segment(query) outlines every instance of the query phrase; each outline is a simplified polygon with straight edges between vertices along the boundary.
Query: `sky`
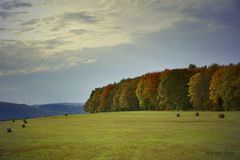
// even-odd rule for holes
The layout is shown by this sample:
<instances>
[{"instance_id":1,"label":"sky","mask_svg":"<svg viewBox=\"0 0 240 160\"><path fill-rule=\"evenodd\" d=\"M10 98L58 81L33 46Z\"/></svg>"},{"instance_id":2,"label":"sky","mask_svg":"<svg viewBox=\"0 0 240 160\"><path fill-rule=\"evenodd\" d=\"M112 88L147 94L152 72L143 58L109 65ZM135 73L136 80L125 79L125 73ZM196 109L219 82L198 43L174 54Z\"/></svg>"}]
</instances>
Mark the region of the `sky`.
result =
<instances>
[{"instance_id":1,"label":"sky","mask_svg":"<svg viewBox=\"0 0 240 160\"><path fill-rule=\"evenodd\" d=\"M85 102L93 89L112 83L117 82L125 78L130 78L150 72L161 71L167 68L184 68L191 64L199 66L210 65L214 63L223 64L240 63L240 0L132 0L8 0L0 0L0 101L33 104L71 102Z\"/></svg>"}]
</instances>

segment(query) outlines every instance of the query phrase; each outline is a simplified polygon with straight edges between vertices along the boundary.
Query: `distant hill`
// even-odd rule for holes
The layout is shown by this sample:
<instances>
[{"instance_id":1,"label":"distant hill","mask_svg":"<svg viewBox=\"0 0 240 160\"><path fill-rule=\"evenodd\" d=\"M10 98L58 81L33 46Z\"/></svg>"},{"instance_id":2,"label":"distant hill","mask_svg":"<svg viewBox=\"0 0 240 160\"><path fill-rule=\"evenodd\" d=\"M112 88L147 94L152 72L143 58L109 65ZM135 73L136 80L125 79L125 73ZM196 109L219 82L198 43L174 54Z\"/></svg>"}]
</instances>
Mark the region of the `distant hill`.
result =
<instances>
[{"instance_id":1,"label":"distant hill","mask_svg":"<svg viewBox=\"0 0 240 160\"><path fill-rule=\"evenodd\" d=\"M82 103L61 103L49 104L45 104L31 105L31 106L24 104L20 104L5 102L0 102L0 120L18 119L25 118L31 118L44 116L48 116L64 114L81 114L85 113L83 107L84 104Z\"/></svg>"},{"instance_id":2,"label":"distant hill","mask_svg":"<svg viewBox=\"0 0 240 160\"><path fill-rule=\"evenodd\" d=\"M83 108L84 104L85 103L54 103L52 104L47 104L33 105L32 107L40 112L45 115L51 115L68 114L79 114L86 113Z\"/></svg>"},{"instance_id":3,"label":"distant hill","mask_svg":"<svg viewBox=\"0 0 240 160\"><path fill-rule=\"evenodd\" d=\"M36 109L25 104L20 104L5 102L0 102L0 120L15 119L22 118L26 118L37 117L41 116L41 113Z\"/></svg>"}]
</instances>

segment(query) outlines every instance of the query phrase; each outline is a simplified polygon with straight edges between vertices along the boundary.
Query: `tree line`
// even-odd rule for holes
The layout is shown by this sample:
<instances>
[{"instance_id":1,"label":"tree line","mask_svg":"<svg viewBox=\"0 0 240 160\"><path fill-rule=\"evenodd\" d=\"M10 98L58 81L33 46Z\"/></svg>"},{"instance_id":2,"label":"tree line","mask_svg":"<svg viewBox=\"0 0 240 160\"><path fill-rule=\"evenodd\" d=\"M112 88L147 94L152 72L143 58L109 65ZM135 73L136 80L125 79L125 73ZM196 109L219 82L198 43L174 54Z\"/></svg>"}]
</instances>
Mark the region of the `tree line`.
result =
<instances>
[{"instance_id":1,"label":"tree line","mask_svg":"<svg viewBox=\"0 0 240 160\"><path fill-rule=\"evenodd\" d=\"M84 107L85 111L93 113L98 112L121 111L148 110L209 110L218 111L223 110L227 111L232 110L240 110L240 64L231 64L223 66L222 65L214 64L209 66L197 67L193 64L190 64L188 68L176 69L166 69L161 72L148 73L138 77L121 80L120 82L112 84L99 88L94 89L91 94Z\"/></svg>"}]
</instances>

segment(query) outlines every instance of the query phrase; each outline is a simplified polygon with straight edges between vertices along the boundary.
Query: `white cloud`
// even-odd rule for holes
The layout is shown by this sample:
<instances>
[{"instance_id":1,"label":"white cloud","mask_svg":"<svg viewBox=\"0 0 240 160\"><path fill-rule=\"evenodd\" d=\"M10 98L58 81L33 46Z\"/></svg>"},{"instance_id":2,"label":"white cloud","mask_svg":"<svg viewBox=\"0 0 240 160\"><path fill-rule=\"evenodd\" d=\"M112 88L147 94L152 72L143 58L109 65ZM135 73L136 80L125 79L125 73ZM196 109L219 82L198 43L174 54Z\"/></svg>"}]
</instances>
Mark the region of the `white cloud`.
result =
<instances>
[{"instance_id":1,"label":"white cloud","mask_svg":"<svg viewBox=\"0 0 240 160\"><path fill-rule=\"evenodd\" d=\"M0 76L6 76L18 74L28 74L41 72L54 71L69 69L78 65L88 63L92 63L96 61L95 59L89 58L85 55L78 54L78 52L69 54L64 54L71 51L63 51L62 53L56 54L51 55L50 53L45 53L47 52L40 48L46 48L47 45L51 44L50 48L54 48L56 44L57 45L63 43L63 42L57 40L53 40L48 42L50 43L42 42L24 43L20 41L0 41L1 46L0 53Z\"/></svg>"}]
</instances>

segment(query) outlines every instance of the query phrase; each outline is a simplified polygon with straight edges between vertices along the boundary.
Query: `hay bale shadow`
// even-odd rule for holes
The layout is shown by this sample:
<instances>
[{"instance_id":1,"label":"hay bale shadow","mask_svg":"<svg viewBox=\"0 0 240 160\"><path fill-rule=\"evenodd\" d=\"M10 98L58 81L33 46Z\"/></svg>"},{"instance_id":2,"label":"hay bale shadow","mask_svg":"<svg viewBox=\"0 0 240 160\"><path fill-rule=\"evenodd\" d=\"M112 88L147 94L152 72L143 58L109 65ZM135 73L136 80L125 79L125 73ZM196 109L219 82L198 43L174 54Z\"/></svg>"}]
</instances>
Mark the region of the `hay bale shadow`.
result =
<instances>
[{"instance_id":1,"label":"hay bale shadow","mask_svg":"<svg viewBox=\"0 0 240 160\"><path fill-rule=\"evenodd\" d=\"M224 113L220 113L219 115L218 113L218 117L221 119L225 118L225 114Z\"/></svg>"},{"instance_id":2,"label":"hay bale shadow","mask_svg":"<svg viewBox=\"0 0 240 160\"><path fill-rule=\"evenodd\" d=\"M177 112L176 117L180 117L180 113L178 113Z\"/></svg>"}]
</instances>

